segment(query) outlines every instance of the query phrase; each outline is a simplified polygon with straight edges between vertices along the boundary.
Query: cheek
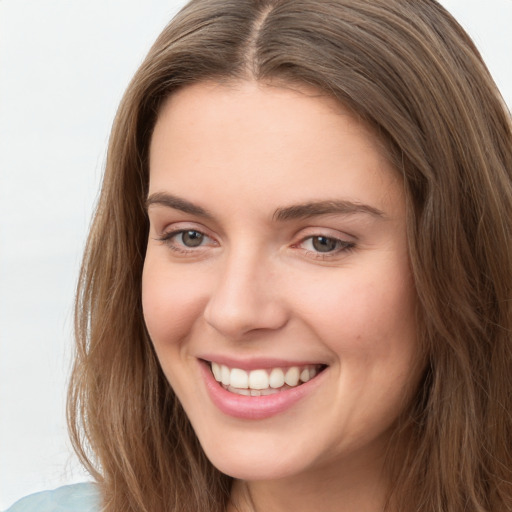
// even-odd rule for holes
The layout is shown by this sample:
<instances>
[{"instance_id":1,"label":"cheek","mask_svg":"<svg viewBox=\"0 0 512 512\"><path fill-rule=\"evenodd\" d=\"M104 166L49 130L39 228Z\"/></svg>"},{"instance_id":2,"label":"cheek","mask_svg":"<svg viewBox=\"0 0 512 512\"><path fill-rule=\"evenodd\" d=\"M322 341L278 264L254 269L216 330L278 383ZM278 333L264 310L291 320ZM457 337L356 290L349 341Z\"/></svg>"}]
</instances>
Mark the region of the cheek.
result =
<instances>
[{"instance_id":1,"label":"cheek","mask_svg":"<svg viewBox=\"0 0 512 512\"><path fill-rule=\"evenodd\" d=\"M154 262L149 254L145 262L142 279L142 301L144 317L149 334L157 352L170 345L178 345L190 332L191 328L200 316L205 301L202 297L202 290L197 280L191 280L179 272L171 272L166 266Z\"/></svg>"},{"instance_id":2,"label":"cheek","mask_svg":"<svg viewBox=\"0 0 512 512\"><path fill-rule=\"evenodd\" d=\"M369 273L354 280L344 280L341 286L333 286L328 294L329 300L320 301L319 297L303 307L310 310L309 323L315 331L316 336L329 348L334 357L333 372L333 387L336 391L337 403L342 404L338 410L348 413L344 417L352 430L362 436L387 429L400 412L416 385L415 372L419 354L418 350L415 315L416 297L412 279L398 271L372 277ZM360 425L366 425L368 429L361 429Z\"/></svg>"},{"instance_id":3,"label":"cheek","mask_svg":"<svg viewBox=\"0 0 512 512\"><path fill-rule=\"evenodd\" d=\"M416 349L416 323L415 318L416 296L412 279L406 265L396 265L380 268L376 263L375 268L361 272L348 272L320 285L318 279L315 283L297 280L294 284L300 283L302 287L297 295L301 297L299 305L301 316L315 333L342 361L355 360L369 368L380 366L387 369L386 362L408 364L414 357Z\"/></svg>"}]
</instances>

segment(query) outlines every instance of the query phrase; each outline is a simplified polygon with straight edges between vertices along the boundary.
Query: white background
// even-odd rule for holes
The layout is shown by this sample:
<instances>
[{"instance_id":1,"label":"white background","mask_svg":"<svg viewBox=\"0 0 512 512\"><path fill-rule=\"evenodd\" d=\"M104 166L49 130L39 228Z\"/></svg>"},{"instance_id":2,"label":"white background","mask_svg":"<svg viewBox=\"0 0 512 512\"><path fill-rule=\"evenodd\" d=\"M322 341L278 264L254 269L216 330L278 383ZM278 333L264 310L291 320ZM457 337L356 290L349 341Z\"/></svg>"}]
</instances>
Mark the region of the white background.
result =
<instances>
[{"instance_id":1,"label":"white background","mask_svg":"<svg viewBox=\"0 0 512 512\"><path fill-rule=\"evenodd\" d=\"M4 509L16 499L28 493L86 479L69 447L64 416L65 387L70 365L73 296L81 254L103 167L110 125L123 90L156 36L184 2L177 0L0 0L0 509ZM471 34L480 49L508 104L512 106L512 0L443 0L444 4Z\"/></svg>"}]
</instances>

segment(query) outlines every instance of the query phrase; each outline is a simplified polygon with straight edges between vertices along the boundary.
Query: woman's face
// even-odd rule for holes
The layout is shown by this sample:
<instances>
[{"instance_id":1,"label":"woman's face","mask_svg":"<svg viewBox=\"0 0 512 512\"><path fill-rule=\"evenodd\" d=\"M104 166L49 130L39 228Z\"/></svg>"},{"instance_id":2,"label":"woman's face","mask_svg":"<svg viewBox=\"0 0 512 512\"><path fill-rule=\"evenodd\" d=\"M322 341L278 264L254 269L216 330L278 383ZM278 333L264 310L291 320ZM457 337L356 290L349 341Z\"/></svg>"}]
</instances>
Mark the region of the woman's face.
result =
<instances>
[{"instance_id":1,"label":"woman's face","mask_svg":"<svg viewBox=\"0 0 512 512\"><path fill-rule=\"evenodd\" d=\"M394 422L417 381L412 372L418 354L415 332L415 295L408 258L402 183L383 156L374 135L337 103L312 91L243 82L231 85L206 83L190 86L173 95L162 108L151 140L148 209L151 224L143 276L143 305L146 324L164 372L184 408L208 457L223 473L245 480L274 479L319 471L354 471L379 465Z\"/></svg>"}]
</instances>

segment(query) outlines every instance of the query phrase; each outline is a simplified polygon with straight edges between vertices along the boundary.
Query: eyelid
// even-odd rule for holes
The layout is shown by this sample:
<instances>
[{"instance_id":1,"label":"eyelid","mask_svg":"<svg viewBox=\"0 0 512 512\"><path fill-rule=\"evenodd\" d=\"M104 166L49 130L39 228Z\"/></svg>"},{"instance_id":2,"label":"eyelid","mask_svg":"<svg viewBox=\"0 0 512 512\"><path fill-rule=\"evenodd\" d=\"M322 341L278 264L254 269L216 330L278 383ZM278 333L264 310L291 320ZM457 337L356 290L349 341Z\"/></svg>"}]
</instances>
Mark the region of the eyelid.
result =
<instances>
[{"instance_id":1,"label":"eyelid","mask_svg":"<svg viewBox=\"0 0 512 512\"><path fill-rule=\"evenodd\" d=\"M335 239L339 240L343 242L351 243L355 243L359 240L356 236L340 230L332 228L319 226L310 226L301 229L295 234L294 238L299 241L303 241L305 239L316 236L319 237L323 236L323 237Z\"/></svg>"},{"instance_id":2,"label":"eyelid","mask_svg":"<svg viewBox=\"0 0 512 512\"><path fill-rule=\"evenodd\" d=\"M196 231L205 235L210 238L214 239L217 237L207 227L200 223L188 221L178 221L174 222L168 223L161 228L159 228L156 224L154 230L158 233L158 237L164 237L170 234L175 234L179 232L190 231Z\"/></svg>"},{"instance_id":3,"label":"eyelid","mask_svg":"<svg viewBox=\"0 0 512 512\"><path fill-rule=\"evenodd\" d=\"M304 249L306 252L324 256L335 255L352 249L355 247L355 243L344 240L339 238L333 237L329 237L321 235L314 235L303 238L297 245L303 244L304 242L318 238L325 238L329 240L332 240L340 246L333 250L324 252L308 249Z\"/></svg>"}]
</instances>

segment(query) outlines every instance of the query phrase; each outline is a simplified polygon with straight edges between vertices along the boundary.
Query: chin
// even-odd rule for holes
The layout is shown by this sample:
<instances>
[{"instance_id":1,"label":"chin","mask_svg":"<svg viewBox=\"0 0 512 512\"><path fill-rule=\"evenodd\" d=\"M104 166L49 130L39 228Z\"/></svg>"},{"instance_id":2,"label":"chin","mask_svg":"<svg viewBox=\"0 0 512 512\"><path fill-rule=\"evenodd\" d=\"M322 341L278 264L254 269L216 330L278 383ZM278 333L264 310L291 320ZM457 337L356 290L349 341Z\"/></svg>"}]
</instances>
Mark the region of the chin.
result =
<instances>
[{"instance_id":1,"label":"chin","mask_svg":"<svg viewBox=\"0 0 512 512\"><path fill-rule=\"evenodd\" d=\"M276 480L302 474L315 466L314 448L319 449L312 445L313 450L309 450L302 444L281 433L272 433L270 425L267 430L263 429L259 432L248 428L249 432L232 432L227 435L223 432L216 435L210 431L203 437L199 431L199 440L208 459L221 472L236 479L250 481Z\"/></svg>"},{"instance_id":2,"label":"chin","mask_svg":"<svg viewBox=\"0 0 512 512\"><path fill-rule=\"evenodd\" d=\"M288 460L290 457L284 457L276 456L269 458L257 453L247 453L247 451L236 452L232 450L226 450L224 453L218 452L211 454L206 453L207 457L218 470L227 475L238 480L252 481L276 480L296 475L306 470L298 461Z\"/></svg>"}]
</instances>

